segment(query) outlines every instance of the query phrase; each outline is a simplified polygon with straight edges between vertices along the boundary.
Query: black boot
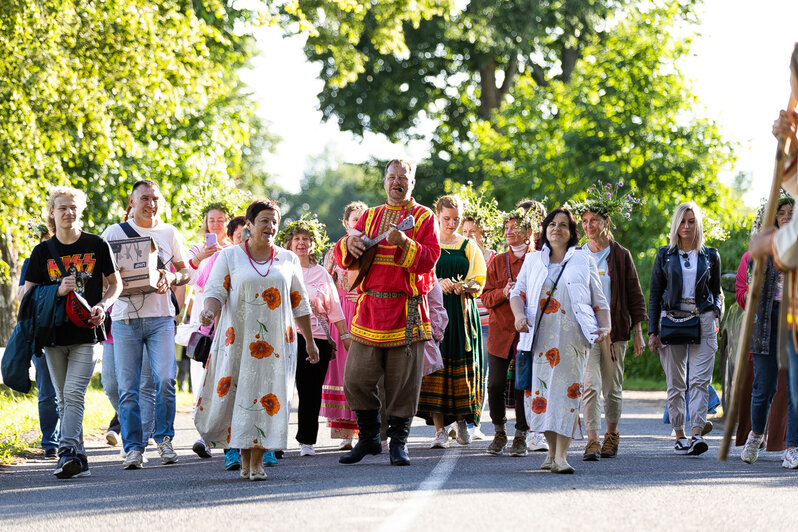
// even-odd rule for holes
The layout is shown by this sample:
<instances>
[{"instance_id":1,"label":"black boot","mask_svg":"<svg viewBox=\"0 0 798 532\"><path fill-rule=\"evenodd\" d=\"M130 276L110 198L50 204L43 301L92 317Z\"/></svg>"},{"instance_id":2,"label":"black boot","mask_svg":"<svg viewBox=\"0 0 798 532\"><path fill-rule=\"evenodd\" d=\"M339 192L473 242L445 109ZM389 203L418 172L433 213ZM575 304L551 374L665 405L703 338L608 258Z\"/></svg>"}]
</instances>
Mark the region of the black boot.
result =
<instances>
[{"instance_id":1,"label":"black boot","mask_svg":"<svg viewBox=\"0 0 798 532\"><path fill-rule=\"evenodd\" d=\"M359 462L367 455L376 455L382 453L382 448L379 435L380 431L380 419L379 410L357 410L355 413L357 417L359 433L359 438L357 443L353 449L339 458L339 463L346 464L353 464Z\"/></svg>"},{"instance_id":2,"label":"black boot","mask_svg":"<svg viewBox=\"0 0 798 532\"><path fill-rule=\"evenodd\" d=\"M412 420L412 418L402 418L391 416L388 420L389 425L388 432L390 439L390 461L392 465L404 466L411 464L407 452L407 440Z\"/></svg>"}]
</instances>

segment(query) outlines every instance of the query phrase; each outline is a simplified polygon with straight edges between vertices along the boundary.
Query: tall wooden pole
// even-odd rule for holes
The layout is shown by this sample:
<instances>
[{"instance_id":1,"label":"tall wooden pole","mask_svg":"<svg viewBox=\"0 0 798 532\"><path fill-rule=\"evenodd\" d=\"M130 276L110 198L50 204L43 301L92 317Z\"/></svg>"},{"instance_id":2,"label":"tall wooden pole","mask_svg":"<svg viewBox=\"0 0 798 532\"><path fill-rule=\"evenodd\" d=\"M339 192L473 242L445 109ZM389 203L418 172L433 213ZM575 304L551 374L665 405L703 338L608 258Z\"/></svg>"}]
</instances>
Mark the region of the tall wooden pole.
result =
<instances>
[{"instance_id":1,"label":"tall wooden pole","mask_svg":"<svg viewBox=\"0 0 798 532\"><path fill-rule=\"evenodd\" d=\"M767 257L754 259L754 263L752 279L747 292L746 306L735 359L735 368L728 411L724 412L725 424L725 429L718 456L718 460L725 461L728 455L732 434L735 430L743 384L747 374L746 358L749 351L752 336L754 320L763 286ZM771 189L761 225L762 229L772 227L775 221L784 169L785 148L788 140L781 136L778 140L776 160ZM794 110L797 102L791 98L787 108L790 112Z\"/></svg>"}]
</instances>

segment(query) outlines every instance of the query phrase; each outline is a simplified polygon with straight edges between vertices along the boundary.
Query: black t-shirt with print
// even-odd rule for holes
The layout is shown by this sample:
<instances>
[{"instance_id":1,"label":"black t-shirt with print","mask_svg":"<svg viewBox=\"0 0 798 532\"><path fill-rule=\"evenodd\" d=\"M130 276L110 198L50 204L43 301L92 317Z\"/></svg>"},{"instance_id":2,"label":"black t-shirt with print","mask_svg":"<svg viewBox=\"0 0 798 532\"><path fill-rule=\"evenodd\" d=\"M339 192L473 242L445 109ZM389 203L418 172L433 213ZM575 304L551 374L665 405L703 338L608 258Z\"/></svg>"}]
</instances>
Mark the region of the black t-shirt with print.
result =
<instances>
[{"instance_id":1,"label":"black t-shirt with print","mask_svg":"<svg viewBox=\"0 0 798 532\"><path fill-rule=\"evenodd\" d=\"M56 237L52 238L63 265L68 274L74 269L76 277L76 292L80 293L92 307L102 299L103 291L103 278L114 273L118 269L108 243L99 236L84 231L74 244L67 245L60 243ZM51 255L47 242L42 242L33 249L25 276L25 280L35 284L59 284L61 279L61 273L55 260ZM86 343L93 343L97 341L96 329L80 328L68 322L57 327L55 331L55 345L62 346Z\"/></svg>"}]
</instances>

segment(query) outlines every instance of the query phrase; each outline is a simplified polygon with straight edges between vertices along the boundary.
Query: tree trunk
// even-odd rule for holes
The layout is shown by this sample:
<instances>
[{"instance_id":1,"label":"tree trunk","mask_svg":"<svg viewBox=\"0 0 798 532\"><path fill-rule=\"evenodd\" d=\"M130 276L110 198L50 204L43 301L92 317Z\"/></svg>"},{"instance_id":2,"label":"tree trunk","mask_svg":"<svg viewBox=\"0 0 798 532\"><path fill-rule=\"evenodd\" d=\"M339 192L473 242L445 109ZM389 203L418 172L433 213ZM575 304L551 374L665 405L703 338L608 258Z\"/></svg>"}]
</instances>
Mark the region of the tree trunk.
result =
<instances>
[{"instance_id":1,"label":"tree trunk","mask_svg":"<svg viewBox=\"0 0 798 532\"><path fill-rule=\"evenodd\" d=\"M0 284L0 346L5 346L8 341L16 323L16 316L18 304L16 297L16 288L18 280L18 269L19 265L18 256L10 230L7 230L4 234L0 234L0 257L9 267L8 280Z\"/></svg>"},{"instance_id":2,"label":"tree trunk","mask_svg":"<svg viewBox=\"0 0 798 532\"><path fill-rule=\"evenodd\" d=\"M493 112L499 108L506 95L510 92L513 82L518 70L518 65L515 59L511 60L504 71L504 78L501 87L497 87L496 78L497 63L494 59L489 59L479 68L481 89L480 108L481 116L483 120L490 121Z\"/></svg>"},{"instance_id":3,"label":"tree trunk","mask_svg":"<svg viewBox=\"0 0 798 532\"><path fill-rule=\"evenodd\" d=\"M579 57L579 52L578 48L572 48L564 47L561 56L561 63L562 73L559 78L566 84L570 82L574 68Z\"/></svg>"},{"instance_id":4,"label":"tree trunk","mask_svg":"<svg viewBox=\"0 0 798 532\"><path fill-rule=\"evenodd\" d=\"M494 110L498 109L500 101L499 90L496 85L496 79L495 74L496 68L496 64L495 60L488 60L479 68L480 76L481 91L480 106L481 116L483 120L490 121L491 115Z\"/></svg>"}]
</instances>

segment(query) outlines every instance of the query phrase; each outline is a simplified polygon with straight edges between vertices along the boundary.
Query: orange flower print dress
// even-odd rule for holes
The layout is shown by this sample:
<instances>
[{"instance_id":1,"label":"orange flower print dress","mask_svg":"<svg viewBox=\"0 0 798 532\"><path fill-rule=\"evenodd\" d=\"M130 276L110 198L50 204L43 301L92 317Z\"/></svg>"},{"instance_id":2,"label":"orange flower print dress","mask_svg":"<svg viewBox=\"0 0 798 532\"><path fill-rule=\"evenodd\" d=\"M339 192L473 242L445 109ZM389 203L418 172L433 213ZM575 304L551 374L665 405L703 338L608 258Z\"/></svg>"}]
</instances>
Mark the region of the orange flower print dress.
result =
<instances>
[{"instance_id":1,"label":"orange flower print dress","mask_svg":"<svg viewBox=\"0 0 798 532\"><path fill-rule=\"evenodd\" d=\"M525 409L530 430L538 432L552 431L563 436L575 437L581 403L581 394L589 345L574 314L567 288L561 279L547 308L542 309L560 269L560 265L552 265L539 297L539 308L544 310L532 350L533 360L532 388L525 395Z\"/></svg>"},{"instance_id":2,"label":"orange flower print dress","mask_svg":"<svg viewBox=\"0 0 798 532\"><path fill-rule=\"evenodd\" d=\"M195 408L194 417L197 430L209 446L220 448L248 448L261 447L270 451L287 448L288 427L297 357L296 339L293 330L294 318L311 314L298 258L290 251L276 247L273 265L266 278L258 275L267 273L268 265L255 265L256 271L241 246L234 246L220 252L205 286L204 295L220 300L223 305L204 380Z\"/></svg>"}]
</instances>

